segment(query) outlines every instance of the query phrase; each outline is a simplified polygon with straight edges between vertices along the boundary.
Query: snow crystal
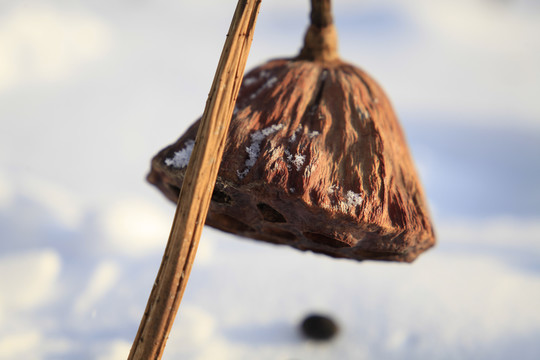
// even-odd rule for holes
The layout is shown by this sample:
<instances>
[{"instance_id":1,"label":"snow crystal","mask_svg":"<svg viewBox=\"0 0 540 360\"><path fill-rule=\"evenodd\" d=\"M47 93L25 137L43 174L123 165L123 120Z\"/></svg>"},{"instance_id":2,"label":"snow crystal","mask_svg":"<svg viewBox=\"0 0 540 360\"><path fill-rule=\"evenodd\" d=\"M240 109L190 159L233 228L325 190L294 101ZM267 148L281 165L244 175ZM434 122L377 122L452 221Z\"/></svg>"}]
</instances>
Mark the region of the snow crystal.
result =
<instances>
[{"instance_id":1,"label":"snow crystal","mask_svg":"<svg viewBox=\"0 0 540 360\"><path fill-rule=\"evenodd\" d=\"M291 136L289 140L290 143L292 143L296 141L297 135L299 133L302 131L303 127L302 125L299 125L297 129L295 131Z\"/></svg>"},{"instance_id":2,"label":"snow crystal","mask_svg":"<svg viewBox=\"0 0 540 360\"><path fill-rule=\"evenodd\" d=\"M248 78L244 78L243 83L246 86L250 86L254 84L256 81L257 83L258 78L252 77Z\"/></svg>"},{"instance_id":3,"label":"snow crystal","mask_svg":"<svg viewBox=\"0 0 540 360\"><path fill-rule=\"evenodd\" d=\"M287 166L290 171L291 169L291 165L294 165L297 171L299 171L303 165L305 161L305 156L300 154L291 154L289 150L285 149L284 153L286 157L288 164Z\"/></svg>"},{"instance_id":4,"label":"snow crystal","mask_svg":"<svg viewBox=\"0 0 540 360\"><path fill-rule=\"evenodd\" d=\"M283 128L283 124L275 124L271 126L257 131L250 135L251 141L250 146L246 147L246 151L248 155L248 158L245 163L246 168L241 172L237 170L237 174L240 179L246 176L257 160L260 152L260 146L262 141L266 137L278 131Z\"/></svg>"},{"instance_id":5,"label":"snow crystal","mask_svg":"<svg viewBox=\"0 0 540 360\"><path fill-rule=\"evenodd\" d=\"M250 86L254 84L258 81L263 78L268 78L270 74L271 73L267 70L264 70L255 75L258 75L256 76L244 77L243 81L243 85L246 86Z\"/></svg>"},{"instance_id":6,"label":"snow crystal","mask_svg":"<svg viewBox=\"0 0 540 360\"><path fill-rule=\"evenodd\" d=\"M277 77L273 77L269 79L265 85L263 85L263 88L267 88L273 86L277 81Z\"/></svg>"},{"instance_id":7,"label":"snow crystal","mask_svg":"<svg viewBox=\"0 0 540 360\"><path fill-rule=\"evenodd\" d=\"M283 125L281 124L276 124L261 130L262 135L267 136L283 128ZM254 133L252 136L255 135Z\"/></svg>"},{"instance_id":8,"label":"snow crystal","mask_svg":"<svg viewBox=\"0 0 540 360\"><path fill-rule=\"evenodd\" d=\"M190 139L184 143L184 148L174 153L173 158L169 158L165 159L165 164L168 166L172 166L180 169L185 167L188 165L190 157L194 147L195 141Z\"/></svg>"},{"instance_id":9,"label":"snow crystal","mask_svg":"<svg viewBox=\"0 0 540 360\"><path fill-rule=\"evenodd\" d=\"M338 205L339 209L344 212L347 212L350 207L360 206L363 200L359 193L354 193L354 192L350 190L345 194L346 201L340 201ZM330 195L335 194L339 191L339 186L335 184L333 184L327 189L327 193Z\"/></svg>"},{"instance_id":10,"label":"snow crystal","mask_svg":"<svg viewBox=\"0 0 540 360\"><path fill-rule=\"evenodd\" d=\"M347 204L350 206L357 206L361 205L363 199L362 198L360 195L361 194L353 193L355 192L349 190L346 195L347 200Z\"/></svg>"},{"instance_id":11,"label":"snow crystal","mask_svg":"<svg viewBox=\"0 0 540 360\"><path fill-rule=\"evenodd\" d=\"M240 178L238 179L243 179L247 174L249 172L249 168L248 168L244 169L244 170L240 172L241 171L237 170L237 176Z\"/></svg>"},{"instance_id":12,"label":"snow crystal","mask_svg":"<svg viewBox=\"0 0 540 360\"><path fill-rule=\"evenodd\" d=\"M287 160L295 166L297 171L299 171L303 165L305 160L305 156L300 154L296 154L293 156L294 155L289 155Z\"/></svg>"},{"instance_id":13,"label":"snow crystal","mask_svg":"<svg viewBox=\"0 0 540 360\"><path fill-rule=\"evenodd\" d=\"M289 139L289 142L292 143L296 141L297 140L297 136L302 132L304 126L300 125L298 127ZM307 133L308 137L311 139L321 134L320 133L319 131L312 131Z\"/></svg>"}]
</instances>

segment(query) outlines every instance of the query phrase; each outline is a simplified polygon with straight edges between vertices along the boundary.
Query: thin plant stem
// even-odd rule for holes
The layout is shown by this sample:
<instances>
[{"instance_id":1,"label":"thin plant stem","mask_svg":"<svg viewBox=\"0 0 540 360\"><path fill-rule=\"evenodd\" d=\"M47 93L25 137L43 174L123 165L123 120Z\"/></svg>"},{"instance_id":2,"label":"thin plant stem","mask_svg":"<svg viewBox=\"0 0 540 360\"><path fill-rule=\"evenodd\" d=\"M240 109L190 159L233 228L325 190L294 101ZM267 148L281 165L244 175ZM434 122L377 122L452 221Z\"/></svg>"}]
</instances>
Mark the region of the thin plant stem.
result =
<instances>
[{"instance_id":1,"label":"thin plant stem","mask_svg":"<svg viewBox=\"0 0 540 360\"><path fill-rule=\"evenodd\" d=\"M186 171L171 231L163 259L129 355L128 360L160 360L162 355L189 277L206 217L222 156L230 122L243 75L253 36L255 24L260 6L261 0L239 0L220 59L203 115L193 151Z\"/></svg>"}]
</instances>

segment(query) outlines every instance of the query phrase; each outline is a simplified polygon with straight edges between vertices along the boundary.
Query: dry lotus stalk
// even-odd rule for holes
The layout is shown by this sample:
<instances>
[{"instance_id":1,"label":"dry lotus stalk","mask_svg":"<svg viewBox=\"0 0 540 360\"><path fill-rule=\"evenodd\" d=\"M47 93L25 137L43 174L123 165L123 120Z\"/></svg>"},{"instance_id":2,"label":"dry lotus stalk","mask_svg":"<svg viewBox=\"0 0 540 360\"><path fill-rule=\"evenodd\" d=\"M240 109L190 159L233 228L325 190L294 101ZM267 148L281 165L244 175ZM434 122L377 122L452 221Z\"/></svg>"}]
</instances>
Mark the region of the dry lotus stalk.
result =
<instances>
[{"instance_id":1,"label":"dry lotus stalk","mask_svg":"<svg viewBox=\"0 0 540 360\"><path fill-rule=\"evenodd\" d=\"M239 235L342 258L405 261L410 262L436 242L426 203L402 130L387 97L379 85L363 71L339 59L336 50L336 35L329 10L329 1L313 1L312 23L307 33L304 47L297 58L274 60L254 69L244 77L228 134L228 138L206 222L210 226ZM177 142L158 153L153 160L148 180L155 185L171 200L176 202L199 123L195 122Z\"/></svg>"}]
</instances>

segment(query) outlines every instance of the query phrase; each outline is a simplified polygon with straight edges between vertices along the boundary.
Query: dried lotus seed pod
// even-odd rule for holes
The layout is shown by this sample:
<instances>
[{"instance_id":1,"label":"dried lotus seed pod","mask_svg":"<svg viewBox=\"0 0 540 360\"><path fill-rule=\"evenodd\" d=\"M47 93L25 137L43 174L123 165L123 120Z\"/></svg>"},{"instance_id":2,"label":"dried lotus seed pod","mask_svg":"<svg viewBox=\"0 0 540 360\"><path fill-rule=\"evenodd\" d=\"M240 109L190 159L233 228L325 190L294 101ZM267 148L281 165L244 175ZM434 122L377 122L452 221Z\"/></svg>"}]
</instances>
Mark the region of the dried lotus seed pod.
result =
<instances>
[{"instance_id":1,"label":"dried lotus seed pod","mask_svg":"<svg viewBox=\"0 0 540 360\"><path fill-rule=\"evenodd\" d=\"M234 112L222 161L206 221L207 225L242 236L341 258L404 261L410 262L436 242L422 189L401 128L389 100L379 85L362 70L339 59L336 52L335 28L330 21L317 22L312 12L312 24L309 28L300 57L274 60L254 69L245 75ZM199 124L198 120L173 144L160 151L154 158L148 180L155 185L171 200L176 203Z\"/></svg>"}]
</instances>

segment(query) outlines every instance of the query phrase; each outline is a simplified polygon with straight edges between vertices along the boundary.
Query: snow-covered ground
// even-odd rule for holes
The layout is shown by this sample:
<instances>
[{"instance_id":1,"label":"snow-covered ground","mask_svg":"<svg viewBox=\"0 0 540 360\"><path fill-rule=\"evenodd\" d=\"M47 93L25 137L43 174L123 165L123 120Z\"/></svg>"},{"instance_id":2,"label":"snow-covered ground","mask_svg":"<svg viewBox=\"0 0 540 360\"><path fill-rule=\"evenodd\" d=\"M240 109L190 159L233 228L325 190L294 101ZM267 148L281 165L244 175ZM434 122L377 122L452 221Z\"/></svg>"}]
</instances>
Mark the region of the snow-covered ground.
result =
<instances>
[{"instance_id":1,"label":"snow-covered ground","mask_svg":"<svg viewBox=\"0 0 540 360\"><path fill-rule=\"evenodd\" d=\"M373 75L386 89L400 116L429 198L439 238L438 246L410 264L346 261L241 239L205 228L191 278L165 353L165 359L540 359L540 101L540 2L532 0L441 0L381 1L335 0L335 19L339 29L341 54ZM125 359L136 331L163 252L175 208L143 180L153 154L177 138L202 111L236 1L196 0L119 1L3 0L0 7L0 359ZM297 54L308 20L308 1L263 0L248 69L270 58ZM341 330L336 340L322 345L304 340L296 330L304 315L315 311L327 313L339 323Z\"/></svg>"}]
</instances>

